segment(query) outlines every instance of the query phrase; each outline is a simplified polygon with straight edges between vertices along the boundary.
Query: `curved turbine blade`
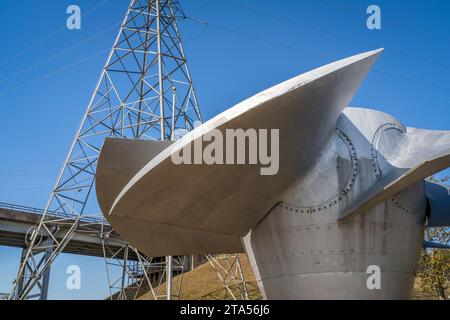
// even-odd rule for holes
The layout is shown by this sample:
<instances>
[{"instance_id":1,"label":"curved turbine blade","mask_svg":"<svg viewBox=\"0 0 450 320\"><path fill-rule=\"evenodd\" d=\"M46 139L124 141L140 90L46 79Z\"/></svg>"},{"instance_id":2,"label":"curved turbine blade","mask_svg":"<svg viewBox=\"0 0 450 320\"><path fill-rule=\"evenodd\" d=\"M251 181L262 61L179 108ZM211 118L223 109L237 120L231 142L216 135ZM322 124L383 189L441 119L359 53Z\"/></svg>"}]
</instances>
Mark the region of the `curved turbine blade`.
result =
<instances>
[{"instance_id":1,"label":"curved turbine blade","mask_svg":"<svg viewBox=\"0 0 450 320\"><path fill-rule=\"evenodd\" d=\"M96 186L97 198L100 208L105 215L108 214L117 196L133 176L147 163L157 155L172 144L168 141L147 141L107 138L102 148L98 161L96 173Z\"/></svg>"},{"instance_id":2,"label":"curved turbine blade","mask_svg":"<svg viewBox=\"0 0 450 320\"><path fill-rule=\"evenodd\" d=\"M314 70L280 84L242 102L192 131L148 162L128 183L116 198L107 218L118 233L133 245L149 256L180 255L208 253L222 253L242 251L241 238L264 217L279 200L281 193L300 176L305 173L334 133L337 120L353 96L382 50L376 50L351 57ZM175 165L170 157L186 147L202 141L204 136L214 130L220 131L225 138L226 129L280 129L279 154L279 173L272 176L261 176L261 165Z\"/></svg>"},{"instance_id":3,"label":"curved turbine blade","mask_svg":"<svg viewBox=\"0 0 450 320\"><path fill-rule=\"evenodd\" d=\"M393 196L409 186L449 167L450 167L450 131L438 131L407 128L403 143L401 143L400 157L396 159L394 164L396 168L386 175L371 188L354 202L343 214L339 220L347 219L364 212L387 199Z\"/></svg>"}]
</instances>

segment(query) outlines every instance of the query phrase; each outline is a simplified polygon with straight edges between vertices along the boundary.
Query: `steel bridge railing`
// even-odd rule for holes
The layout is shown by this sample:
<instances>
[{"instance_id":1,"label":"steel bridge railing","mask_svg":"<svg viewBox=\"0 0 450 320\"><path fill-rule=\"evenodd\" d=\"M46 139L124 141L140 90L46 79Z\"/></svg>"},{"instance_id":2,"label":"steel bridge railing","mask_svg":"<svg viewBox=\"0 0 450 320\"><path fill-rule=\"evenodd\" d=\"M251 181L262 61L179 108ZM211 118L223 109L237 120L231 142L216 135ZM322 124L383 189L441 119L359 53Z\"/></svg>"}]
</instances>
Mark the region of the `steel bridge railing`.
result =
<instances>
[{"instance_id":1,"label":"steel bridge railing","mask_svg":"<svg viewBox=\"0 0 450 320\"><path fill-rule=\"evenodd\" d=\"M45 210L37 208L32 207L13 204L8 203L0 202L0 209L3 209L13 211L18 211L22 212L35 214L39 215L43 215L45 212ZM95 217L97 216L101 216L101 214L94 215L82 215L79 221L90 223L94 223L103 224L109 226L109 222L103 217ZM47 216L51 218L60 219L76 219L80 217L77 215L71 215L66 213L60 212L47 212Z\"/></svg>"}]
</instances>

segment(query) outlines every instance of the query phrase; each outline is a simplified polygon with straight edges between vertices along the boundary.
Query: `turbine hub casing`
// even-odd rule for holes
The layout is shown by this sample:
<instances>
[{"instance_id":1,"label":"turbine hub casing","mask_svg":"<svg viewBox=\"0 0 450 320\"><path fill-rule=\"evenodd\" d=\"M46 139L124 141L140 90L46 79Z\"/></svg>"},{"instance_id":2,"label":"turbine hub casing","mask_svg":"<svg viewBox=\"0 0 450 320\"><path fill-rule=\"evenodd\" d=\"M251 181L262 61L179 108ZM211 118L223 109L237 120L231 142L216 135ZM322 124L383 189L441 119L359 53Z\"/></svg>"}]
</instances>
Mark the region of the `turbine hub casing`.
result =
<instances>
[{"instance_id":1,"label":"turbine hub casing","mask_svg":"<svg viewBox=\"0 0 450 320\"><path fill-rule=\"evenodd\" d=\"M338 121L336 133L309 171L303 176L283 195L281 200L251 232L244 241L252 263L253 268L267 299L408 299L411 295L415 277L414 273L423 239L423 224L426 212L426 199L423 181L412 185L400 193L362 214L343 221L337 221L345 207L384 176L395 169L385 157L396 152L389 146L396 146L391 140L382 147L379 143L394 135L403 135L404 127L393 118L380 112L358 109L347 109ZM381 288L370 290L366 283L371 274L366 270L374 265L381 269ZM367 118L371 124L364 125Z\"/></svg>"}]
</instances>

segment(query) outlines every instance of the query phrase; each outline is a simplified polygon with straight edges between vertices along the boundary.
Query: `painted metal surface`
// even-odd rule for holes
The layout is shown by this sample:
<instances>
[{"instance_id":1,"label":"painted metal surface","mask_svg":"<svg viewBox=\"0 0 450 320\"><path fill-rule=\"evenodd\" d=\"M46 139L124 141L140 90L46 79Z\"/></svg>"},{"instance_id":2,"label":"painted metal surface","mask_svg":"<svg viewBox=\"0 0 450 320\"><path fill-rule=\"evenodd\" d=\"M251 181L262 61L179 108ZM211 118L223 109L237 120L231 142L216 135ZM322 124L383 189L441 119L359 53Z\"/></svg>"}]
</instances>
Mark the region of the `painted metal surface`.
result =
<instances>
[{"instance_id":1,"label":"painted metal surface","mask_svg":"<svg viewBox=\"0 0 450 320\"><path fill-rule=\"evenodd\" d=\"M123 237L148 255L219 253L241 252L244 247L264 296L270 299L409 299L413 286L416 263L423 240L423 231L427 213L430 215L424 178L450 166L450 132L408 128L390 115L373 110L346 107L379 54L377 50L342 60L302 75L261 93L239 104L196 129L154 157L138 170L115 198L114 202L102 203L102 207L109 208L108 220ZM258 167L233 165L174 165L170 156L184 146L201 138L213 129L224 131L229 128L275 128L280 129L280 173L274 176L260 176ZM117 157L123 157L109 146L117 142L107 140L98 164L102 172L121 171ZM381 272L381 287L373 290L367 286L369 266L378 266ZM441 224L447 202L437 197L430 214ZM98 199L112 199L111 195L102 195L108 190L97 184Z\"/></svg>"},{"instance_id":2,"label":"painted metal surface","mask_svg":"<svg viewBox=\"0 0 450 320\"><path fill-rule=\"evenodd\" d=\"M413 128L390 128L391 124L387 123L385 128L381 128L379 136L373 138L374 149L377 150L377 159L381 159L386 167L382 175L381 179L372 185L370 189L360 194L356 199L352 205L348 207L340 218L344 219L354 215L362 213L377 204L385 200L411 185L424 179L450 166L450 136L448 131L441 131L425 130ZM367 126L367 120L361 119L359 128Z\"/></svg>"},{"instance_id":3,"label":"painted metal surface","mask_svg":"<svg viewBox=\"0 0 450 320\"><path fill-rule=\"evenodd\" d=\"M383 135L390 131L405 132L405 128L397 121L388 115L372 110L347 108L338 121L336 132L308 174L297 181L283 196L283 200L252 230L246 245L246 250L252 254L267 299L404 299L409 297L414 283L414 272L423 239L423 227L427 208L423 181L412 184L385 201L368 209L362 214L340 221L340 216L353 201L369 190L393 170L386 154L382 154ZM381 289L369 290L366 283L369 276L366 269L374 264L381 269Z\"/></svg>"},{"instance_id":4,"label":"painted metal surface","mask_svg":"<svg viewBox=\"0 0 450 320\"><path fill-rule=\"evenodd\" d=\"M129 182L120 193L106 216L118 233L149 256L188 254L229 253L243 252L241 239L280 200L281 193L299 177L305 174L323 148L334 133L336 122L380 53L376 50L339 61L299 76L267 90L241 103L219 115L186 135L147 163ZM246 165L174 165L171 155L215 128L223 132L228 128L240 128L245 130L251 128L280 129L280 172L273 176L260 176L260 166ZM97 184L97 196L100 200L107 197L102 194L108 191ZM107 141L101 154L110 152ZM98 166L112 166L101 161ZM111 162L113 157L105 155ZM128 157L128 161L136 161Z\"/></svg>"},{"instance_id":5,"label":"painted metal surface","mask_svg":"<svg viewBox=\"0 0 450 320\"><path fill-rule=\"evenodd\" d=\"M425 188L428 201L428 226L433 227L450 226L450 186L436 183L429 181L425 181Z\"/></svg>"}]
</instances>

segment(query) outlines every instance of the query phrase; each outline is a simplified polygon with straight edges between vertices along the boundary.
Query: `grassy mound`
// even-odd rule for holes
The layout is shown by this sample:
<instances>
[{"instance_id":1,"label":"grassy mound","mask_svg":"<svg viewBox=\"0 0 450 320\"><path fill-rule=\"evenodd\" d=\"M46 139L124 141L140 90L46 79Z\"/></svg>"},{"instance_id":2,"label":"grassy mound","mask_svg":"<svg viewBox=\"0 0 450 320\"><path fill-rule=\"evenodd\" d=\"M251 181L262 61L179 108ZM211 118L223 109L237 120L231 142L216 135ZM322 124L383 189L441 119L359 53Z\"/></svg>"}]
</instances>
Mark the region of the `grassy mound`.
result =
<instances>
[{"instance_id":1,"label":"grassy mound","mask_svg":"<svg viewBox=\"0 0 450 320\"><path fill-rule=\"evenodd\" d=\"M213 299L226 300L232 299L230 293L225 289L216 272L209 263L205 263L192 271L185 273L183 277L175 277L173 281L175 285L182 281L182 287L180 295L180 299L185 300L209 300ZM247 256L244 254L240 256L241 264L246 281L248 293L251 300L261 300L262 296L250 266ZM436 294L432 292L420 292L417 284L412 299L419 300L437 300ZM147 292L138 299L143 300L153 300L153 293ZM162 284L160 288L155 289L158 295L164 296L166 292L165 284ZM239 297L239 290L236 288L231 288L234 295Z\"/></svg>"}]
</instances>

